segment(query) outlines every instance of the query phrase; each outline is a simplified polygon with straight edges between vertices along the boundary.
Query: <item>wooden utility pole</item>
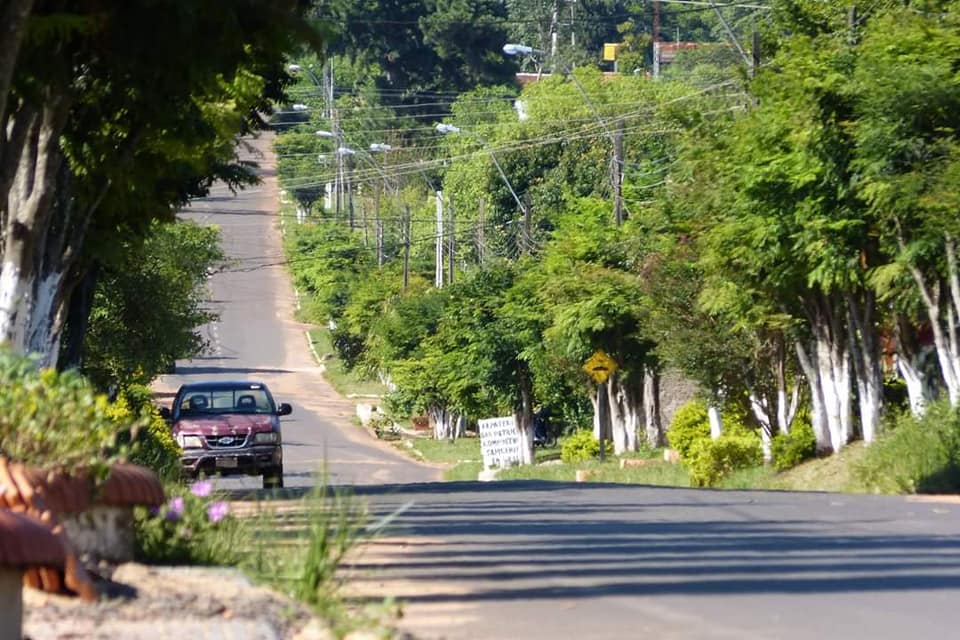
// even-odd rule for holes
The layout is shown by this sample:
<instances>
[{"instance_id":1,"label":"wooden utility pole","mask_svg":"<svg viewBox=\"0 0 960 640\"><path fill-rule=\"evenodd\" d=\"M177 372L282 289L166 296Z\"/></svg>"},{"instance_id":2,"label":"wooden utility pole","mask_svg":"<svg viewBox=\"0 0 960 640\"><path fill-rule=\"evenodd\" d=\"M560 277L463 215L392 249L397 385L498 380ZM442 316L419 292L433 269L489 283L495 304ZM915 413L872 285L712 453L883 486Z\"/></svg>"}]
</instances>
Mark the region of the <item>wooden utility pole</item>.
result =
<instances>
[{"instance_id":1,"label":"wooden utility pole","mask_svg":"<svg viewBox=\"0 0 960 640\"><path fill-rule=\"evenodd\" d=\"M447 241L448 263L448 283L453 284L454 280L455 258L455 213L453 197L451 196L448 202L448 211L449 229Z\"/></svg>"},{"instance_id":2,"label":"wooden utility pole","mask_svg":"<svg viewBox=\"0 0 960 640\"><path fill-rule=\"evenodd\" d=\"M614 142L612 168L613 206L615 226L620 226L623 222L623 203L622 192L623 170L623 146L624 124L623 120L618 120L614 134Z\"/></svg>"},{"instance_id":3,"label":"wooden utility pole","mask_svg":"<svg viewBox=\"0 0 960 640\"><path fill-rule=\"evenodd\" d=\"M405 293L409 285L409 264L410 256L411 234L410 230L411 220L409 205L406 205L403 223L404 255L403 268L403 290Z\"/></svg>"}]
</instances>

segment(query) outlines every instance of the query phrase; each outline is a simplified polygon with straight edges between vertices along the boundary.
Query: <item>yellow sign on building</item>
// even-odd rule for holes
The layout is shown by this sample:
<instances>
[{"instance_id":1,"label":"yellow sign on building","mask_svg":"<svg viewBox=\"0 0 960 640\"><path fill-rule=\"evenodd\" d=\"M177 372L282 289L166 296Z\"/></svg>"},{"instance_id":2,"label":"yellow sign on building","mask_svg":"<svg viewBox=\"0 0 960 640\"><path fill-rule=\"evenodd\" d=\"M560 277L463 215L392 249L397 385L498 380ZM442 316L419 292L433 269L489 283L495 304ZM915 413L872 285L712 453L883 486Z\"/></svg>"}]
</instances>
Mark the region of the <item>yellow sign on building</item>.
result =
<instances>
[{"instance_id":1,"label":"yellow sign on building","mask_svg":"<svg viewBox=\"0 0 960 640\"><path fill-rule=\"evenodd\" d=\"M618 366L616 362L607 354L602 350L598 350L587 360L583 366L583 370L587 372L598 384L602 384L617 370Z\"/></svg>"},{"instance_id":2,"label":"yellow sign on building","mask_svg":"<svg viewBox=\"0 0 960 640\"><path fill-rule=\"evenodd\" d=\"M623 43L604 43L603 48L603 61L611 62L617 60L619 50L623 45Z\"/></svg>"}]
</instances>

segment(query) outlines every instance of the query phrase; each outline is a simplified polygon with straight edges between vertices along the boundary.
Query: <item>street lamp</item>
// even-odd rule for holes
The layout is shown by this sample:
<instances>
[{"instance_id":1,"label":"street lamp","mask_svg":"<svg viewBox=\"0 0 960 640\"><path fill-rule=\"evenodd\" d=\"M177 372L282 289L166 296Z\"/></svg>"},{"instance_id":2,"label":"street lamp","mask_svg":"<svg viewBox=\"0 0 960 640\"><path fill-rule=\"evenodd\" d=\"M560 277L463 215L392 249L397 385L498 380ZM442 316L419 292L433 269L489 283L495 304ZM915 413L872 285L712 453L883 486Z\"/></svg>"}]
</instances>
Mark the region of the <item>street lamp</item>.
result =
<instances>
[{"instance_id":1,"label":"street lamp","mask_svg":"<svg viewBox=\"0 0 960 640\"><path fill-rule=\"evenodd\" d=\"M462 134L473 138L480 142L486 149L506 186L523 214L527 215L527 209L517 194L493 151L487 141L476 134L462 129L454 125L443 123L438 123L435 127L438 132L444 134Z\"/></svg>"},{"instance_id":2,"label":"street lamp","mask_svg":"<svg viewBox=\"0 0 960 640\"><path fill-rule=\"evenodd\" d=\"M508 43L503 46L502 49L505 54L513 56L516 55L531 55L535 50L531 47L525 45L512 43Z\"/></svg>"},{"instance_id":3,"label":"street lamp","mask_svg":"<svg viewBox=\"0 0 960 640\"><path fill-rule=\"evenodd\" d=\"M618 121L618 131L612 131L601 115L593 102L569 65L562 63L563 73L569 77L588 106L600 126L611 141L614 155L614 171L612 172L614 196L614 216L618 227L622 220L622 214L628 210L622 198L623 166L622 156L623 138L623 130L622 121ZM543 52L527 45L508 43L501 48L506 55L524 55L533 58L535 54L542 54ZM556 64L552 57L552 64Z\"/></svg>"}]
</instances>

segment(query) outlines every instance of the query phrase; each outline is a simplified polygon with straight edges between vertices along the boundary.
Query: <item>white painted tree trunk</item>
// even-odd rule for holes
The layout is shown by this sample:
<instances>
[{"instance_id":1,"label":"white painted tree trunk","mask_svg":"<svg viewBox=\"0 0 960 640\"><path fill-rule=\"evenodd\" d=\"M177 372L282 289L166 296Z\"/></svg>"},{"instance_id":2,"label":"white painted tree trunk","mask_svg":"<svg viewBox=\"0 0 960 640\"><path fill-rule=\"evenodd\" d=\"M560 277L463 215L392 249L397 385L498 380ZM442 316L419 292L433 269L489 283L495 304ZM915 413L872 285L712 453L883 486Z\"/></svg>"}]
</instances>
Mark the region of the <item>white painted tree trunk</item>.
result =
<instances>
[{"instance_id":1,"label":"white painted tree trunk","mask_svg":"<svg viewBox=\"0 0 960 640\"><path fill-rule=\"evenodd\" d=\"M664 436L660 412L659 385L659 372L653 367L645 365L643 375L643 411L644 429L647 445L653 448L661 447L664 443Z\"/></svg>"},{"instance_id":2,"label":"white painted tree trunk","mask_svg":"<svg viewBox=\"0 0 960 640\"><path fill-rule=\"evenodd\" d=\"M817 451L821 452L830 451L832 446L826 411L826 405L823 394L823 385L820 379L820 368L815 366L816 352L812 350L810 351L800 342L796 342L795 347L800 363L808 382L811 399L811 423L815 438Z\"/></svg>"},{"instance_id":3,"label":"white painted tree trunk","mask_svg":"<svg viewBox=\"0 0 960 640\"><path fill-rule=\"evenodd\" d=\"M615 374L609 378L606 383L612 439L615 455L620 455L626 452L637 450L637 432L640 422L640 409L637 395L631 387L629 381L623 380L620 376Z\"/></svg>"},{"instance_id":4,"label":"white painted tree trunk","mask_svg":"<svg viewBox=\"0 0 960 640\"><path fill-rule=\"evenodd\" d=\"M77 210L72 199L71 175L60 148L60 133L65 125L70 105L65 92L58 93L58 87L48 87L42 103L17 102L0 126L6 128L6 141L0 159L0 312L0 343L6 342L17 352L39 354L41 366L56 366L60 340L71 290L79 280L73 271L90 219L109 189L109 180L84 210Z\"/></svg>"},{"instance_id":5,"label":"white painted tree trunk","mask_svg":"<svg viewBox=\"0 0 960 640\"><path fill-rule=\"evenodd\" d=\"M912 415L918 418L923 416L930 401L933 397L933 389L928 377L920 360L923 356L917 355L911 358L905 355L897 354L896 359L896 366L905 383L907 391L910 408Z\"/></svg>"},{"instance_id":6,"label":"white painted tree trunk","mask_svg":"<svg viewBox=\"0 0 960 640\"><path fill-rule=\"evenodd\" d=\"M514 412L515 419L521 446L522 464L528 465L534 463L534 443L533 394L532 383L528 372L520 376L519 387L519 405Z\"/></svg>"},{"instance_id":7,"label":"white painted tree trunk","mask_svg":"<svg viewBox=\"0 0 960 640\"><path fill-rule=\"evenodd\" d=\"M851 431L849 358L845 354L842 348L821 336L816 343L817 356L818 378L821 386L828 431L830 449L834 452L839 451L847 442Z\"/></svg>"},{"instance_id":8,"label":"white painted tree trunk","mask_svg":"<svg viewBox=\"0 0 960 640\"><path fill-rule=\"evenodd\" d=\"M918 267L911 266L910 271L921 297L932 331L937 359L951 405L955 407L960 403L960 337L956 319L960 318L960 275L958 271L956 256L956 242L950 234L944 234L944 247L947 258L946 293L938 280L930 281ZM905 246L900 238L901 247ZM946 301L941 300L946 297Z\"/></svg>"},{"instance_id":9,"label":"white painted tree trunk","mask_svg":"<svg viewBox=\"0 0 960 640\"><path fill-rule=\"evenodd\" d=\"M719 438L722 434L723 429L721 409L716 405L711 402L708 406L708 418L710 426L711 438L715 440Z\"/></svg>"},{"instance_id":10,"label":"white painted tree trunk","mask_svg":"<svg viewBox=\"0 0 960 640\"><path fill-rule=\"evenodd\" d=\"M433 429L434 439L439 440L452 439L452 416L445 406L437 405L433 405L427 409L427 414Z\"/></svg>"},{"instance_id":11,"label":"white painted tree trunk","mask_svg":"<svg viewBox=\"0 0 960 640\"><path fill-rule=\"evenodd\" d=\"M748 397L750 404L751 410L760 426L761 443L764 463L769 464L772 460L772 440L774 428L767 405L767 401L755 392L751 391Z\"/></svg>"},{"instance_id":12,"label":"white painted tree trunk","mask_svg":"<svg viewBox=\"0 0 960 640\"><path fill-rule=\"evenodd\" d=\"M869 444L875 439L883 412L883 372L881 364L881 351L879 334L874 320L876 313L876 303L874 294L868 290L858 296L848 293L846 298L847 303L849 334L849 353L852 361L859 409L861 433L864 442Z\"/></svg>"}]
</instances>

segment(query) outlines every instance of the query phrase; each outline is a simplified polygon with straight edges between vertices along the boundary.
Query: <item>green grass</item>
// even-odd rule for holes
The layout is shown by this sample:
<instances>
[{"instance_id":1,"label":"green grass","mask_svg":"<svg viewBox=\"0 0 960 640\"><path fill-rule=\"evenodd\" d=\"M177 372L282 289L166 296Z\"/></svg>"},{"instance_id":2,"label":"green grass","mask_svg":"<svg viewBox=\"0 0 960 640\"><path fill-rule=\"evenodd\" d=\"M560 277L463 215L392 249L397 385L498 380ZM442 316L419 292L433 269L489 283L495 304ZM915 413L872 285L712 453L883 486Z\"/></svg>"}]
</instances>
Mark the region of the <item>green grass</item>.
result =
<instances>
[{"instance_id":1,"label":"green grass","mask_svg":"<svg viewBox=\"0 0 960 640\"><path fill-rule=\"evenodd\" d=\"M689 474L683 465L664 463L658 450L626 453L622 458L630 459L643 458L652 461L644 466L620 467L620 457L613 456L602 464L599 459L571 464L558 464L560 449L536 449L536 464L511 468L500 471L497 478L504 480L539 480L573 482L578 469L588 471L590 482L600 482L685 487L690 487ZM747 489L846 492L864 492L853 474L852 468L866 454L866 448L860 443L853 443L836 455L820 459L811 460L785 472L777 472L770 468L760 467L736 471L721 481L718 487L728 489ZM412 446L399 442L397 447L420 460L449 465L443 474L446 481L474 481L483 468L478 437L468 437L453 441L438 441L426 438L412 440Z\"/></svg>"},{"instance_id":2,"label":"green grass","mask_svg":"<svg viewBox=\"0 0 960 640\"><path fill-rule=\"evenodd\" d=\"M315 328L307 331L314 349L324 366L324 376L341 396L381 396L387 392L386 386L378 382L364 379L355 372L345 368L342 360L337 357L331 341L329 329L324 328Z\"/></svg>"},{"instance_id":3,"label":"green grass","mask_svg":"<svg viewBox=\"0 0 960 640\"><path fill-rule=\"evenodd\" d=\"M601 464L599 460L570 464L558 464L560 457L560 447L535 450L536 464L505 469L498 474L498 478L506 480L527 480L574 481L577 469L590 471L590 481L677 486L689 486L689 481L686 471L682 466L663 463L659 461L659 452L650 452L652 463L642 467L620 468L619 458L614 457ZM475 437L466 437L455 441L424 439L410 441L412 446L402 443L398 444L398 448L421 460L450 465L443 474L447 481L475 481L483 468L479 440ZM632 454L627 457L638 458L639 454Z\"/></svg>"}]
</instances>

